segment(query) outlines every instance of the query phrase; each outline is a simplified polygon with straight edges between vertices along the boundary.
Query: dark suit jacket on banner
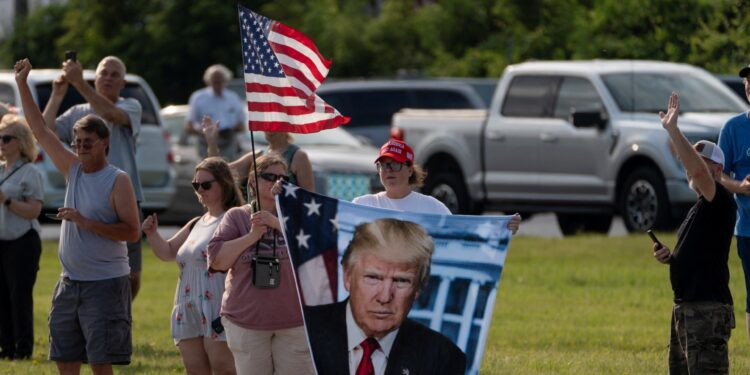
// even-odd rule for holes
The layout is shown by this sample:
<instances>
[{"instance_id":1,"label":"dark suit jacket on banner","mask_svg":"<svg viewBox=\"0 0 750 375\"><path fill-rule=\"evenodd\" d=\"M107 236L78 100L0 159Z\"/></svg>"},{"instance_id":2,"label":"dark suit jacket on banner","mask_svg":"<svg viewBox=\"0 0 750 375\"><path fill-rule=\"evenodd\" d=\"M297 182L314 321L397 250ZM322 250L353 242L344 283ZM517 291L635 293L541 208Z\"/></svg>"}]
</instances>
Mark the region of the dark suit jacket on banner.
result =
<instances>
[{"instance_id":1,"label":"dark suit jacket on banner","mask_svg":"<svg viewBox=\"0 0 750 375\"><path fill-rule=\"evenodd\" d=\"M448 339L442 335L410 319L406 319L402 324L389 354L385 374L390 375L444 374L449 375L463 375L466 370L466 355ZM306 326L316 367L320 375L349 375L349 364L347 343L346 312L346 301L325 305L304 307Z\"/></svg>"}]
</instances>

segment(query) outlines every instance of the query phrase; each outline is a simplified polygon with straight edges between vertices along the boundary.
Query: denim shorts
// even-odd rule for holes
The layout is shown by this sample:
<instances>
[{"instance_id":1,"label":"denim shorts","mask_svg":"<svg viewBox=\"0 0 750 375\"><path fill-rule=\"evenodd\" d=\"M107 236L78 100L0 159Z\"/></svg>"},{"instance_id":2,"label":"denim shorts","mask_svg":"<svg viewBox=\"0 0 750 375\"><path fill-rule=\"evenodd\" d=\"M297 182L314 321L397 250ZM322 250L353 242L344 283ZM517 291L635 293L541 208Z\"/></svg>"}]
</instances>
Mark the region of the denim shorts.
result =
<instances>
[{"instance_id":1,"label":"denim shorts","mask_svg":"<svg viewBox=\"0 0 750 375\"><path fill-rule=\"evenodd\" d=\"M131 320L131 295L129 274L121 277L96 281L75 281L64 277L59 280L54 289L49 319L50 345L49 359L55 361L79 361L92 364L129 364L132 351Z\"/></svg>"}]
</instances>

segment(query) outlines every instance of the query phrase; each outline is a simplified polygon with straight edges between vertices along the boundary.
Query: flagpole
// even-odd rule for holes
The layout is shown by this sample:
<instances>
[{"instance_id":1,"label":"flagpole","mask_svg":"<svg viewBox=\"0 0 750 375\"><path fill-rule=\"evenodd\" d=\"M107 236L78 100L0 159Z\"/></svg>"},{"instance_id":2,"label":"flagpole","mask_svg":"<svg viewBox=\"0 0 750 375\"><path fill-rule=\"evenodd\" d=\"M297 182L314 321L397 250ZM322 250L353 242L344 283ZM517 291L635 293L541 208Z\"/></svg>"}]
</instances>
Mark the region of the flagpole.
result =
<instances>
[{"instance_id":1,"label":"flagpole","mask_svg":"<svg viewBox=\"0 0 750 375\"><path fill-rule=\"evenodd\" d=\"M253 189L254 189L253 193L257 206L257 210L261 212L261 204L259 194L258 184L259 184L257 167L256 158L257 156L255 152L254 132L251 126L249 126L250 130L251 140L251 151L253 155L253 171L255 182Z\"/></svg>"}]
</instances>

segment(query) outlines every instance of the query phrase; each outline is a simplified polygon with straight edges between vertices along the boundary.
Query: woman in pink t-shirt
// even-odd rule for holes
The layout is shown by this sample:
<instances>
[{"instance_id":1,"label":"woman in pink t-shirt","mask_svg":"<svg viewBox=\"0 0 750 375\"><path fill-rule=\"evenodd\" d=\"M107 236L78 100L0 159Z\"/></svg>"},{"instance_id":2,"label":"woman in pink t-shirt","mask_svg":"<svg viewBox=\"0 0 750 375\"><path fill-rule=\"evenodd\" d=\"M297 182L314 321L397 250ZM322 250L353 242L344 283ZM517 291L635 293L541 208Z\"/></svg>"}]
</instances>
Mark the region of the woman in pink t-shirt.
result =
<instances>
[{"instance_id":1,"label":"woman in pink t-shirt","mask_svg":"<svg viewBox=\"0 0 750 375\"><path fill-rule=\"evenodd\" d=\"M255 199L250 204L228 210L208 245L209 266L213 271L228 272L221 307L222 322L225 328L228 345L234 356L237 374L315 374L305 334L299 298L289 256L276 213L274 192L279 190L278 181L287 177L287 165L281 157L266 154L256 160L258 175L257 183L251 170L248 186ZM258 275L265 276L269 270L263 263L253 260L260 256L279 259L277 265L270 266L279 270L272 282L260 277L253 279L254 267L259 270Z\"/></svg>"}]
</instances>

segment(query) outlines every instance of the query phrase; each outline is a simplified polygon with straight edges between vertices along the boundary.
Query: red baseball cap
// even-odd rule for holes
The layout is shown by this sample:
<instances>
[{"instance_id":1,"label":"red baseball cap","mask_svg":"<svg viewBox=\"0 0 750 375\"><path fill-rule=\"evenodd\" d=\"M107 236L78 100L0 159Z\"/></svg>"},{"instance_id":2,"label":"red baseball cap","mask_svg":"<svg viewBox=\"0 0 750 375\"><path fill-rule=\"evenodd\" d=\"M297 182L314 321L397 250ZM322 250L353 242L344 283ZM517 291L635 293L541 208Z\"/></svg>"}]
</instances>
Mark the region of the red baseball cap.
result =
<instances>
[{"instance_id":1,"label":"red baseball cap","mask_svg":"<svg viewBox=\"0 0 750 375\"><path fill-rule=\"evenodd\" d=\"M410 162L408 163L413 164L414 160L414 154L410 146L404 142L399 140L391 139L381 146L379 156L375 162L379 161L382 157L389 157L400 163Z\"/></svg>"}]
</instances>

